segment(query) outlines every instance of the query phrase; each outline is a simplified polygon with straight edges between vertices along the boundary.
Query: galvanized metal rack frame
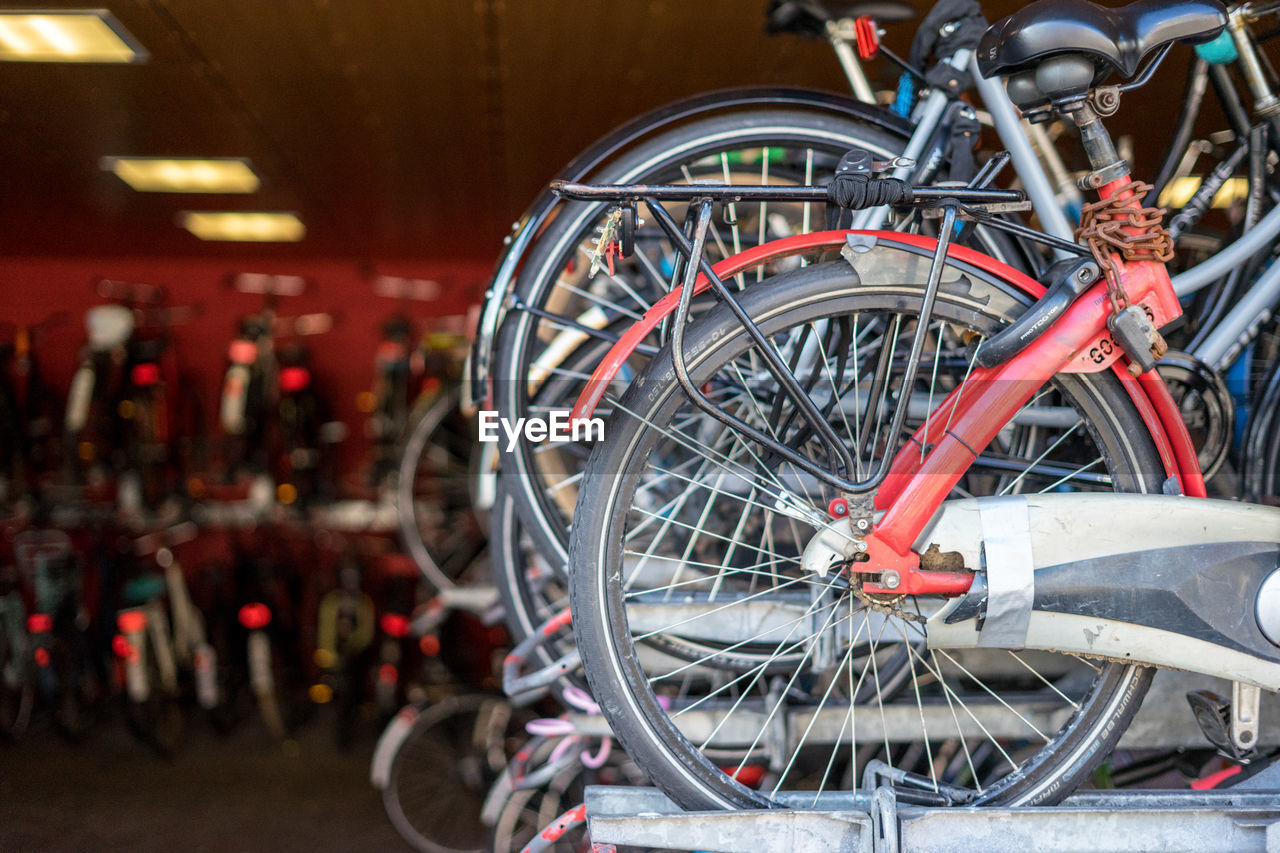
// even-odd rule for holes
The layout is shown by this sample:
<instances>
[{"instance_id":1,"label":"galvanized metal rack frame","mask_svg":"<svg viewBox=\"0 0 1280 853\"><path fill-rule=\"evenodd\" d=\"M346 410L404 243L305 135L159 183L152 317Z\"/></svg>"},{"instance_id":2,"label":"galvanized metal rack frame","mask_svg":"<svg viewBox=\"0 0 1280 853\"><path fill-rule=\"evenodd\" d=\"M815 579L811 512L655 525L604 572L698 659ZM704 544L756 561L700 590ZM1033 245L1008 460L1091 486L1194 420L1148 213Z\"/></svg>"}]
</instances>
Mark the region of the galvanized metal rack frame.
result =
<instances>
[{"instance_id":1,"label":"galvanized metal rack frame","mask_svg":"<svg viewBox=\"0 0 1280 853\"><path fill-rule=\"evenodd\" d=\"M1052 807L974 808L934 808L898 804L892 787L848 793L825 793L817 797L801 792L777 797L792 808L760 811L685 812L654 788L588 787L585 813L594 850L615 846L728 853L787 851L791 853L1001 853L1089 851L1156 851L1199 850L1280 853L1280 764L1275 764L1235 787L1224 791L1142 790L1081 792Z\"/></svg>"}]
</instances>

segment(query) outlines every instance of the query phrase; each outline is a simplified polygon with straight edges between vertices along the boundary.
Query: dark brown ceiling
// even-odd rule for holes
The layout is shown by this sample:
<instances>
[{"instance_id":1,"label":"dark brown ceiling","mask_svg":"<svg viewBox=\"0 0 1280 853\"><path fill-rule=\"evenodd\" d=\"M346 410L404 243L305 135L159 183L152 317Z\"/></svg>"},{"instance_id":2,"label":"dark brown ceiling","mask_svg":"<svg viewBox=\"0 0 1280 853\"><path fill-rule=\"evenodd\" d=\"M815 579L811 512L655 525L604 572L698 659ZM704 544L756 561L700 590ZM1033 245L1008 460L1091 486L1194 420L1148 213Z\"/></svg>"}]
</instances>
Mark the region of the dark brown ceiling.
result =
<instances>
[{"instance_id":1,"label":"dark brown ceiling","mask_svg":"<svg viewBox=\"0 0 1280 853\"><path fill-rule=\"evenodd\" d=\"M304 243L272 249L283 254L490 258L510 222L562 164L601 133L643 110L686 95L732 85L771 83L841 89L841 76L828 46L791 37L767 38L763 31L763 0L295 0L110 0L105 4L152 55L148 63L130 66L0 63L0 254L221 254L243 250L201 242L174 225L176 213L188 209L296 210L309 228ZM249 157L264 181L262 190L251 196L137 194L97 164L103 155ZM987 3L991 18L1020 4ZM911 24L894 41L905 48ZM51 2L50 9L94 5Z\"/></svg>"}]
</instances>

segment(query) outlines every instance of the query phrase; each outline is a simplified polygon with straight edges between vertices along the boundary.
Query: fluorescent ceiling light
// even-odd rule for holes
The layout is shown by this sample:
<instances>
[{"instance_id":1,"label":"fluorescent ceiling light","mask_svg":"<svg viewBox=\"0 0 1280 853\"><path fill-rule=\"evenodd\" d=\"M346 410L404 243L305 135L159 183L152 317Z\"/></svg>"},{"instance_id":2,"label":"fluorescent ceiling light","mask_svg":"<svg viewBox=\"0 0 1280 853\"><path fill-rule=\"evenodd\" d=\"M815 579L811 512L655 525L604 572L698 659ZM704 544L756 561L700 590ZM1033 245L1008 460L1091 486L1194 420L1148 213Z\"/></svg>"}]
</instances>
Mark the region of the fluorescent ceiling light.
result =
<instances>
[{"instance_id":1,"label":"fluorescent ceiling light","mask_svg":"<svg viewBox=\"0 0 1280 853\"><path fill-rule=\"evenodd\" d=\"M1185 206L1201 185L1201 178L1197 176L1186 176L1173 179L1165 186L1156 205L1163 207L1180 208ZM1245 200L1248 194L1248 183L1245 177L1230 177L1225 181L1212 200L1212 207L1220 209L1230 207L1233 203Z\"/></svg>"},{"instance_id":2,"label":"fluorescent ceiling light","mask_svg":"<svg viewBox=\"0 0 1280 853\"><path fill-rule=\"evenodd\" d=\"M300 295L306 290L306 280L303 276L254 273L240 273L235 276L232 281L233 288L241 292L259 294L270 294L280 296L295 296Z\"/></svg>"},{"instance_id":3,"label":"fluorescent ceiling light","mask_svg":"<svg viewBox=\"0 0 1280 853\"><path fill-rule=\"evenodd\" d=\"M141 46L107 10L0 11L0 61L108 63L135 63L145 61L149 55Z\"/></svg>"},{"instance_id":4,"label":"fluorescent ceiling light","mask_svg":"<svg viewBox=\"0 0 1280 853\"><path fill-rule=\"evenodd\" d=\"M188 211L180 214L180 225L202 240L213 241L280 242L294 242L302 240L305 235L305 226L295 214L280 212L206 212Z\"/></svg>"},{"instance_id":5,"label":"fluorescent ceiling light","mask_svg":"<svg viewBox=\"0 0 1280 853\"><path fill-rule=\"evenodd\" d=\"M135 190L143 192L234 193L253 193L260 187L260 181L247 160L239 158L199 159L193 158L142 158L104 157L101 161L102 168L115 174Z\"/></svg>"}]
</instances>

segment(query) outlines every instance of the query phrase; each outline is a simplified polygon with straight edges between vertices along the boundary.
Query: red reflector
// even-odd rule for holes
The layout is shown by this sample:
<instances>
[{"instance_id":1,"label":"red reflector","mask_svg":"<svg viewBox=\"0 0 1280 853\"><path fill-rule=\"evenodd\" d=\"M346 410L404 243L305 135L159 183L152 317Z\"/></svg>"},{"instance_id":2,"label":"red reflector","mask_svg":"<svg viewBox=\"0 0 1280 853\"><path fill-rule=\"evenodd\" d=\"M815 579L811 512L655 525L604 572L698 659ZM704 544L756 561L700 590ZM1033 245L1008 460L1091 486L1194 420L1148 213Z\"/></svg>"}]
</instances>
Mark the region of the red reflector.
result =
<instances>
[{"instance_id":1,"label":"red reflector","mask_svg":"<svg viewBox=\"0 0 1280 853\"><path fill-rule=\"evenodd\" d=\"M861 59L872 59L879 51L879 34L875 21L870 17L865 16L855 19L855 31L858 53Z\"/></svg>"},{"instance_id":2,"label":"red reflector","mask_svg":"<svg viewBox=\"0 0 1280 853\"><path fill-rule=\"evenodd\" d=\"M34 653L34 658L38 666L42 667L47 667L49 664L49 653L44 647L38 647Z\"/></svg>"},{"instance_id":3,"label":"red reflector","mask_svg":"<svg viewBox=\"0 0 1280 853\"><path fill-rule=\"evenodd\" d=\"M253 341L242 339L235 339L229 344L228 355L230 361L236 364L247 365L255 362L258 354L258 347Z\"/></svg>"},{"instance_id":4,"label":"red reflector","mask_svg":"<svg viewBox=\"0 0 1280 853\"><path fill-rule=\"evenodd\" d=\"M1195 790L1212 790L1224 782L1231 777L1240 773L1243 769L1243 765L1236 765L1213 773L1201 779L1194 780L1190 783L1190 787Z\"/></svg>"},{"instance_id":5,"label":"red reflector","mask_svg":"<svg viewBox=\"0 0 1280 853\"><path fill-rule=\"evenodd\" d=\"M149 362L143 362L133 366L131 373L131 381L135 386L144 387L152 386L159 382L160 374L159 368L157 364Z\"/></svg>"},{"instance_id":6,"label":"red reflector","mask_svg":"<svg viewBox=\"0 0 1280 853\"><path fill-rule=\"evenodd\" d=\"M264 604L255 602L243 606L239 612L239 621L247 630L255 630L263 628L271 622L271 612L269 607Z\"/></svg>"},{"instance_id":7,"label":"red reflector","mask_svg":"<svg viewBox=\"0 0 1280 853\"><path fill-rule=\"evenodd\" d=\"M28 632L32 634L37 634L47 632L52 629L52 619L48 614L40 613L35 613L28 616L27 623Z\"/></svg>"},{"instance_id":8,"label":"red reflector","mask_svg":"<svg viewBox=\"0 0 1280 853\"><path fill-rule=\"evenodd\" d=\"M147 622L145 614L139 610L130 610L119 613L117 620L117 624L120 631L125 634L137 633L144 630Z\"/></svg>"},{"instance_id":9,"label":"red reflector","mask_svg":"<svg viewBox=\"0 0 1280 853\"><path fill-rule=\"evenodd\" d=\"M377 348L376 357L377 362L384 364L399 361L405 358L406 354L406 347L401 343L390 341L382 341Z\"/></svg>"},{"instance_id":10,"label":"red reflector","mask_svg":"<svg viewBox=\"0 0 1280 853\"><path fill-rule=\"evenodd\" d=\"M440 643L439 638L432 634L427 634L422 637L419 643L420 649L425 656L429 657L433 657L439 654L440 650Z\"/></svg>"},{"instance_id":11,"label":"red reflector","mask_svg":"<svg viewBox=\"0 0 1280 853\"><path fill-rule=\"evenodd\" d=\"M279 378L281 390L287 393L301 391L309 386L311 379L309 369L301 367L287 367L281 369Z\"/></svg>"},{"instance_id":12,"label":"red reflector","mask_svg":"<svg viewBox=\"0 0 1280 853\"><path fill-rule=\"evenodd\" d=\"M132 651L132 647L124 635L115 635L112 641L112 648L115 655L120 658L127 659Z\"/></svg>"},{"instance_id":13,"label":"red reflector","mask_svg":"<svg viewBox=\"0 0 1280 853\"><path fill-rule=\"evenodd\" d=\"M764 766L753 765L749 765L733 771L729 768L721 768L727 775L731 775L734 779L745 786L754 788L760 785L764 778L765 770Z\"/></svg>"},{"instance_id":14,"label":"red reflector","mask_svg":"<svg viewBox=\"0 0 1280 853\"><path fill-rule=\"evenodd\" d=\"M381 627L384 633L391 637L398 638L403 638L408 634L410 622L406 616L393 613L386 613L381 618Z\"/></svg>"},{"instance_id":15,"label":"red reflector","mask_svg":"<svg viewBox=\"0 0 1280 853\"><path fill-rule=\"evenodd\" d=\"M440 380L436 377L432 376L424 379L421 388L422 393L427 394L433 394L440 389Z\"/></svg>"},{"instance_id":16,"label":"red reflector","mask_svg":"<svg viewBox=\"0 0 1280 853\"><path fill-rule=\"evenodd\" d=\"M382 683L387 684L393 684L397 682L398 678L398 670L393 664L383 664L379 669L379 678Z\"/></svg>"},{"instance_id":17,"label":"red reflector","mask_svg":"<svg viewBox=\"0 0 1280 853\"><path fill-rule=\"evenodd\" d=\"M379 564L381 571L388 576L401 577L416 577L419 571L416 563L413 558L405 554L395 553L390 553L381 557Z\"/></svg>"}]
</instances>

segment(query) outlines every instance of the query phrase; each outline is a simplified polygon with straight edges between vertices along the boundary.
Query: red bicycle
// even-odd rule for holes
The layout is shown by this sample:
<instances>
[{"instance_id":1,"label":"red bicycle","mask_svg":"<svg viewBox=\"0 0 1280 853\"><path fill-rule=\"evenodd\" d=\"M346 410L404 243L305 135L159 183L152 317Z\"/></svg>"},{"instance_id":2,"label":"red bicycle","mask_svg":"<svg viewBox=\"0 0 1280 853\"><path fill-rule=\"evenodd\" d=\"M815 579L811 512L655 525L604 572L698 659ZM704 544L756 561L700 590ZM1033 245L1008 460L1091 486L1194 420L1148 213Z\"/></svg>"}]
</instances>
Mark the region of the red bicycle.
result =
<instances>
[{"instance_id":1,"label":"red bicycle","mask_svg":"<svg viewBox=\"0 0 1280 853\"><path fill-rule=\"evenodd\" d=\"M1169 238L1102 124L1125 92L1145 83L1173 44L1215 38L1227 20L1220 3L1198 0L1103 9L1083 0L1034 3L987 31L979 50L984 73L1006 75L1012 100L1032 119L1058 114L1078 128L1093 169L1082 182L1099 196L1086 210L1076 244L1040 238L1068 255L1037 282L995 260L951 243L957 228L972 220L1028 236L1026 229L994 218L1019 203L1020 194L986 188L1003 163L990 162L967 187L920 188L882 177L866 152L849 152L829 188L554 185L565 197L611 202L656 223L690 260L681 282L622 337L593 376L573 415L613 414L582 479L570 550L573 623L588 681L621 745L683 808L776 807L781 790L849 787L863 774L887 778L909 802L1043 804L1064 798L1107 756L1136 712L1156 666L1174 667L1237 681L1236 697L1204 731L1240 756L1256 747L1258 689L1280 686L1280 512L1264 507L1205 500L1196 453L1170 394L1153 369L1164 345L1157 330L1182 313L1166 272ZM936 222L936 236L836 230L778 241L712 266L701 257L721 206L742 199L915 208ZM605 396L615 372L637 345L656 336L663 349L620 398ZM792 269L740 290L727 283L735 273L788 259ZM768 768L758 789L734 778L749 765ZM688 322L695 297L721 302ZM1133 82L1118 87L1098 85L1114 72ZM683 227L666 208L687 204Z\"/></svg>"}]
</instances>

